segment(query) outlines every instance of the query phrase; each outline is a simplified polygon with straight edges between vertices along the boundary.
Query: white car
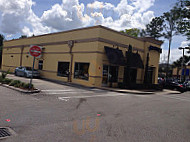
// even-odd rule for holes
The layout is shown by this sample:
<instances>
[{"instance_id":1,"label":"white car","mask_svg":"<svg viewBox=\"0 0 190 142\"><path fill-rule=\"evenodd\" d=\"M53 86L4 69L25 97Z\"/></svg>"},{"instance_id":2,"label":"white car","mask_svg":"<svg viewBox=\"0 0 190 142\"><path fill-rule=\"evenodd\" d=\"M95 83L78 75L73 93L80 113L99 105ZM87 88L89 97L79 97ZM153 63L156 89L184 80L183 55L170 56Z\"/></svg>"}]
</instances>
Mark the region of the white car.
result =
<instances>
[{"instance_id":1,"label":"white car","mask_svg":"<svg viewBox=\"0 0 190 142\"><path fill-rule=\"evenodd\" d=\"M32 75L32 68L30 67L23 67L21 66L16 68L14 73L15 73L16 76L18 76L31 77ZM40 74L35 68L33 72L33 77L40 77Z\"/></svg>"}]
</instances>

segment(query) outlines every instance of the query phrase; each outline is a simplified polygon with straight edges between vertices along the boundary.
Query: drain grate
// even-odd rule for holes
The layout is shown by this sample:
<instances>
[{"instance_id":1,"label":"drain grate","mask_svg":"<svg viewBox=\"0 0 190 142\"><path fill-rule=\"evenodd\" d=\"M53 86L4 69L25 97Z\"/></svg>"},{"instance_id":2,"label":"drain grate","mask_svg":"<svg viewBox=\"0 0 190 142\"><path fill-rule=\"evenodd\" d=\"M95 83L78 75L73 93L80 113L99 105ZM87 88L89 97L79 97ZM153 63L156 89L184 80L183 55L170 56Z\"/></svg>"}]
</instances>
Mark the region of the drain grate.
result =
<instances>
[{"instance_id":1,"label":"drain grate","mask_svg":"<svg viewBox=\"0 0 190 142\"><path fill-rule=\"evenodd\" d=\"M5 128L0 128L0 139L3 138L10 136L11 136L11 132L10 134L9 129Z\"/></svg>"}]
</instances>

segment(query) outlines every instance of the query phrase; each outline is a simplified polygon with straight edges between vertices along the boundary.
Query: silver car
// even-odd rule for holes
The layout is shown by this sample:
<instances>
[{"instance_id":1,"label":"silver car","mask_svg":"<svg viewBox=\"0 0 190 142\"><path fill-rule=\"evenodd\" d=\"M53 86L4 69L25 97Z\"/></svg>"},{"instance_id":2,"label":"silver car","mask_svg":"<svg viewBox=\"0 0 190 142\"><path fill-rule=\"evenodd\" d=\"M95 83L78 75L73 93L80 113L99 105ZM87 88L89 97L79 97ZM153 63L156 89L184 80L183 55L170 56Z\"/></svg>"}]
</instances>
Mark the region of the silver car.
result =
<instances>
[{"instance_id":1,"label":"silver car","mask_svg":"<svg viewBox=\"0 0 190 142\"><path fill-rule=\"evenodd\" d=\"M32 75L32 68L30 67L23 67L21 66L16 68L14 73L15 73L16 76L18 76L31 77ZM40 77L40 74L35 68L33 72L33 77Z\"/></svg>"}]
</instances>

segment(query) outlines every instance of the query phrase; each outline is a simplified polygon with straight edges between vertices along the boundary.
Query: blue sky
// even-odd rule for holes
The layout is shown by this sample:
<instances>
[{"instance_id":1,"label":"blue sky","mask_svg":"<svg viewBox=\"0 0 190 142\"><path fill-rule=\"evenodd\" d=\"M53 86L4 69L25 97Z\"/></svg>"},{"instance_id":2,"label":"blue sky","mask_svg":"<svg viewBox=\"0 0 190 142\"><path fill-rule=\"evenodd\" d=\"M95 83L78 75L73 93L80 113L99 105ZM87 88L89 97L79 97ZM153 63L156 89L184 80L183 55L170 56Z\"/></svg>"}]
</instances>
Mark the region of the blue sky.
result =
<instances>
[{"instance_id":1,"label":"blue sky","mask_svg":"<svg viewBox=\"0 0 190 142\"><path fill-rule=\"evenodd\" d=\"M0 32L5 36L7 40L20 37L22 35L32 36L33 35L39 35L49 33L62 31L84 27L88 26L101 25L120 31L121 30L131 28L144 28L146 24L148 24L153 17L162 15L162 13L170 10L177 0L111 0L101 0L97 1L93 0L15 0L0 0ZM179 36L174 38L172 45L172 52L171 61L175 60L181 55L181 51L178 51L177 47L181 46L185 46L187 42L185 37ZM168 44L166 40L162 47L164 52L161 56L162 60L164 54L167 54L167 50Z\"/></svg>"}]
</instances>

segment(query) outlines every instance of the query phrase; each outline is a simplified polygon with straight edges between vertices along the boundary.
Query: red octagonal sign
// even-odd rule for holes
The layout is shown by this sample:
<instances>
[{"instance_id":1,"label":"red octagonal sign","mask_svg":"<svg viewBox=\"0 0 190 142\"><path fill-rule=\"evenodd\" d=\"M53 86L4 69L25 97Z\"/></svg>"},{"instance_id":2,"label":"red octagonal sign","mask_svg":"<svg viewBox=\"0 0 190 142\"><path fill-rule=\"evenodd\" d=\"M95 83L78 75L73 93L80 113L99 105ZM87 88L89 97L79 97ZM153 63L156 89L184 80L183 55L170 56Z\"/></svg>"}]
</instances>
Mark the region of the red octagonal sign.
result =
<instances>
[{"instance_id":1,"label":"red octagonal sign","mask_svg":"<svg viewBox=\"0 0 190 142\"><path fill-rule=\"evenodd\" d=\"M29 52L31 56L37 57L41 56L42 50L43 49L39 46L34 46L36 45L32 46L31 45Z\"/></svg>"}]
</instances>

